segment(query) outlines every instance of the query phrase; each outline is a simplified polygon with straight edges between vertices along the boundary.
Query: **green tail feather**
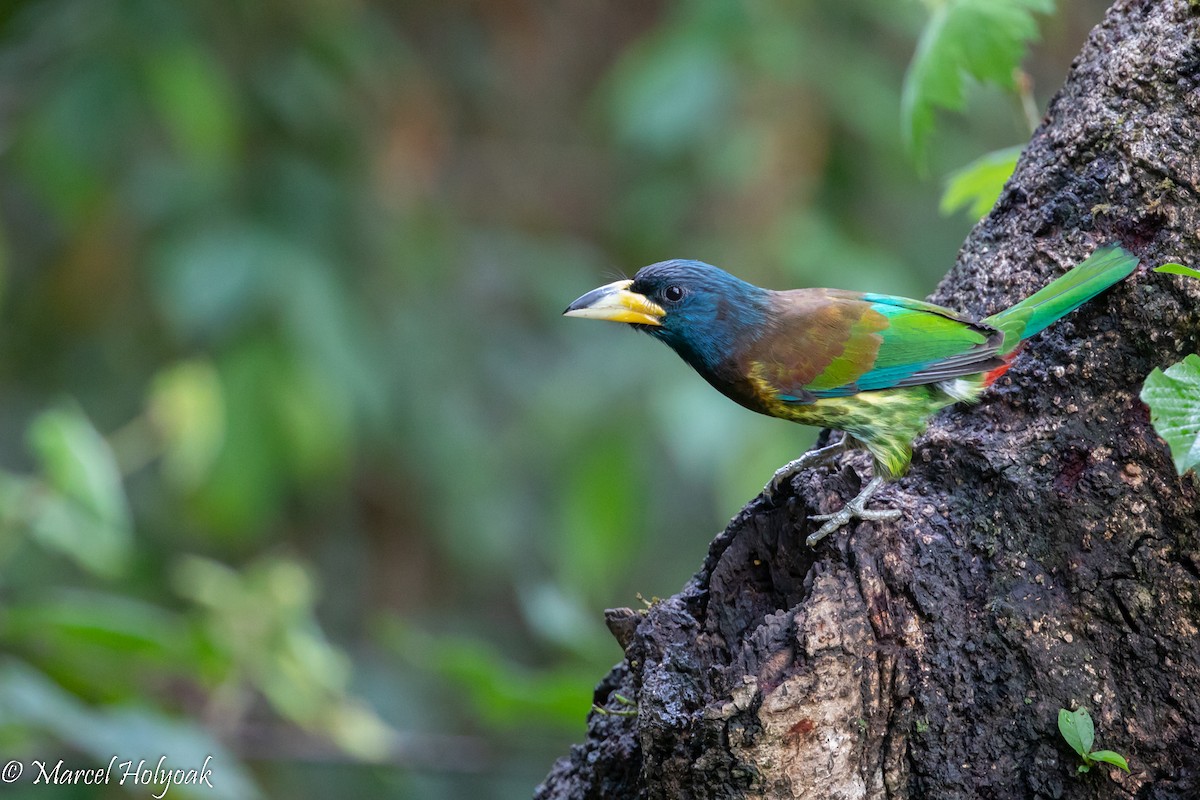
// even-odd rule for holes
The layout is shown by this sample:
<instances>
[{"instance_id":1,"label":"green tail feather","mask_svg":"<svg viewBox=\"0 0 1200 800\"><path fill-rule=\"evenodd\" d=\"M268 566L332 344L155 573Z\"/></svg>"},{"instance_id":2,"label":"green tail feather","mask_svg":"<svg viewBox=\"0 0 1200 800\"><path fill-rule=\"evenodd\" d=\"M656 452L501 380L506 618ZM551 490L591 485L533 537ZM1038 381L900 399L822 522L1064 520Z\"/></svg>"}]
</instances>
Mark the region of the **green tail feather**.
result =
<instances>
[{"instance_id":1,"label":"green tail feather","mask_svg":"<svg viewBox=\"0 0 1200 800\"><path fill-rule=\"evenodd\" d=\"M1014 306L984 320L1004 333L1004 341L999 352L1003 355L1015 349L1020 342L1033 336L1109 287L1131 274L1137 266L1138 259L1126 250L1116 245L1110 245L1096 250L1090 257L1033 295Z\"/></svg>"}]
</instances>

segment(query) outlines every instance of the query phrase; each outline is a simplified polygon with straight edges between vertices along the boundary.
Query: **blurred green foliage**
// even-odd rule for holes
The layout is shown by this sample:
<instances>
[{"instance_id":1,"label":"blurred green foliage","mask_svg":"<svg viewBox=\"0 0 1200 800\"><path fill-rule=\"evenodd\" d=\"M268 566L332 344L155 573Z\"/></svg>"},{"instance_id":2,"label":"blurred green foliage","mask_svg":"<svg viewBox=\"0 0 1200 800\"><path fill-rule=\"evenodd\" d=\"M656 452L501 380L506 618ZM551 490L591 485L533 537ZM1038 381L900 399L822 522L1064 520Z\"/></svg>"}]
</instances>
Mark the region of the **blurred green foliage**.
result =
<instances>
[{"instance_id":1,"label":"blurred green foliage","mask_svg":"<svg viewBox=\"0 0 1200 800\"><path fill-rule=\"evenodd\" d=\"M522 797L582 730L594 682L621 653L602 626L600 609L675 590L702 559L709 537L815 432L748 414L716 395L665 350L617 329L563 323L564 303L606 278L670 256L706 259L765 286L829 285L924 296L952 261L968 221L938 217L938 181L920 179L901 136L902 77L929 17L919 4L686 0L625 5L231 0L15 0L0 7L0 361L0 760L61 756L74 766L170 753L171 763L196 767L211 752L220 796ZM961 89L951 104L935 92L919 105L965 108L930 137L928 170L938 176L1027 135L1017 98ZM1055 88L1102 5L1093 1L1044 20L1045 45L1025 67L1042 95ZM10 796L65 797L79 792L17 783ZM1022 26L1004 52L1017 59L1031 31Z\"/></svg>"}]
</instances>

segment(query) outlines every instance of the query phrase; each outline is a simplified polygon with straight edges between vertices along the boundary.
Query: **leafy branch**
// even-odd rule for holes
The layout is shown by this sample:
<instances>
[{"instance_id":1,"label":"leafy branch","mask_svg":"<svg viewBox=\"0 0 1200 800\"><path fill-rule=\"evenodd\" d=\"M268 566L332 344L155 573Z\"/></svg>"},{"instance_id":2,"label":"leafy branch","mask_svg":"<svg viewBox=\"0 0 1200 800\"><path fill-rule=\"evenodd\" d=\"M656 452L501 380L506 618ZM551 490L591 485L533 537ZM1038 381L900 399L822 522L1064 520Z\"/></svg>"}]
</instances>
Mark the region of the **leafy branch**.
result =
<instances>
[{"instance_id":1,"label":"leafy branch","mask_svg":"<svg viewBox=\"0 0 1200 800\"><path fill-rule=\"evenodd\" d=\"M1019 94L1018 67L1026 52L1028 43L1036 38L1038 32L1034 12L1049 13L1054 10L1054 0L946 0L936 4L921 36L904 81L901 112L905 137L914 155L923 159L933 127L936 108L961 111L965 108L967 82L971 79L995 85Z\"/></svg>"},{"instance_id":2,"label":"leafy branch","mask_svg":"<svg viewBox=\"0 0 1200 800\"><path fill-rule=\"evenodd\" d=\"M970 81L996 85L1012 93L1019 103L1021 114L1032 129L1037 123L1038 113L1032 94L1030 77L1019 68L1029 45L1038 35L1035 13L1052 13L1055 0L931 0L932 12L922 34L905 78L902 96L902 127L907 146L918 164L924 164L937 110L964 111ZM942 212L947 215L964 208L978 220L993 206L1013 170L1022 148L1016 145L989 153L949 175L941 205Z\"/></svg>"}]
</instances>

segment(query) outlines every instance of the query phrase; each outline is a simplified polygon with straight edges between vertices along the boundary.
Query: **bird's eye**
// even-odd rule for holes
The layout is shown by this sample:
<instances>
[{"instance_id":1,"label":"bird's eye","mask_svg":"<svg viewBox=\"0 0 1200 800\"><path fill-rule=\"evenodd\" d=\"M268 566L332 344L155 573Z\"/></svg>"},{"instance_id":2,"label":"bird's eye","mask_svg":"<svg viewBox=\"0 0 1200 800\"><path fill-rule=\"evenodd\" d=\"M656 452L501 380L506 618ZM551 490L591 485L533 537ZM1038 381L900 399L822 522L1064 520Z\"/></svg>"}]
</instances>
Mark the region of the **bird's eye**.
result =
<instances>
[{"instance_id":1,"label":"bird's eye","mask_svg":"<svg viewBox=\"0 0 1200 800\"><path fill-rule=\"evenodd\" d=\"M663 291L663 297L670 302L676 302L682 299L684 295L684 291L680 286L674 285L668 285Z\"/></svg>"}]
</instances>

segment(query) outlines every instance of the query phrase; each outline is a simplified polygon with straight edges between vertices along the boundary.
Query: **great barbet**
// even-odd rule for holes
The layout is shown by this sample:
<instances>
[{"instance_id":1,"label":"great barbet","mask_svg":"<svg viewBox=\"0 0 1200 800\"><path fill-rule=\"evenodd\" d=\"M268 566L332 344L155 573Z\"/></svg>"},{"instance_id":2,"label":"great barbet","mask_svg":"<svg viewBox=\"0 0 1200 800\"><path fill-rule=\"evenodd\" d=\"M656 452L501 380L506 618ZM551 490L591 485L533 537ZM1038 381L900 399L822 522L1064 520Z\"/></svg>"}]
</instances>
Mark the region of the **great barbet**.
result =
<instances>
[{"instance_id":1,"label":"great barbet","mask_svg":"<svg viewBox=\"0 0 1200 800\"><path fill-rule=\"evenodd\" d=\"M812 517L825 523L807 539L812 544L855 519L888 519L899 512L866 509L867 502L884 481L904 474L910 462L913 440L924 431L929 416L950 404L973 402L1010 364L1023 342L1133 272L1138 260L1120 246L1106 246L1024 301L978 321L932 303L886 295L816 288L775 291L757 287L707 263L674 259L644 267L631 278L599 287L571 303L564 315L626 323L666 343L717 390L752 411L791 421L844 431L841 442L810 452L779 469L765 490L770 495L800 469L830 463L846 447L863 447L873 456L874 478L840 512Z\"/></svg>"}]
</instances>

